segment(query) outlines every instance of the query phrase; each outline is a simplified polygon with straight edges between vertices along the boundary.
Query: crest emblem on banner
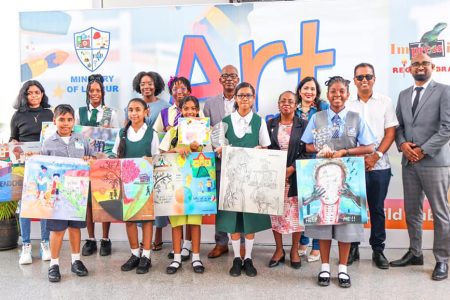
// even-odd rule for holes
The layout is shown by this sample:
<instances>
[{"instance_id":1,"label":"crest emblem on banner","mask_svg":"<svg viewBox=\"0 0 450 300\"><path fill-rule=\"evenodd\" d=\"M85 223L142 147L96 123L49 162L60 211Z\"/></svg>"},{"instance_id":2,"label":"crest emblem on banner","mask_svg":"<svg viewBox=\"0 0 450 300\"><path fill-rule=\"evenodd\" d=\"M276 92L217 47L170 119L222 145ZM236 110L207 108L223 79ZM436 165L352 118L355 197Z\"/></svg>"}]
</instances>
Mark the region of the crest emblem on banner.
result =
<instances>
[{"instance_id":1,"label":"crest emblem on banner","mask_svg":"<svg viewBox=\"0 0 450 300\"><path fill-rule=\"evenodd\" d=\"M102 31L97 29L93 27L91 27L83 31L74 33L74 41L75 49L77 56L80 61L88 70L92 72L99 68L105 60L107 56L109 51L110 39L110 33L106 31Z\"/></svg>"}]
</instances>

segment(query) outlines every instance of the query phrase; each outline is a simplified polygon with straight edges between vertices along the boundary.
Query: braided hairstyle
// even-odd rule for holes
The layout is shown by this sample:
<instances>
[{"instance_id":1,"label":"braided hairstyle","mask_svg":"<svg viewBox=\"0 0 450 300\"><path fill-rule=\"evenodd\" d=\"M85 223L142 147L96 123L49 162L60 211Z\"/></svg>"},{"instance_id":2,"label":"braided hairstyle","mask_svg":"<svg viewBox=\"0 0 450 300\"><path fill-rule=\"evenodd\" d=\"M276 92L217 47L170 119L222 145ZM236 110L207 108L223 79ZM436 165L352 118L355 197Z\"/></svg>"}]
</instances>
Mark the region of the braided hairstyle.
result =
<instances>
[{"instance_id":1,"label":"braided hairstyle","mask_svg":"<svg viewBox=\"0 0 450 300\"><path fill-rule=\"evenodd\" d=\"M89 100L89 92L93 83L97 83L100 85L101 91L101 99L102 97L101 105L103 106L105 105L104 100L105 94L105 90L104 83L103 85L104 80L103 76L100 74L93 74L88 77L88 83L86 89L86 105L89 111L90 98Z\"/></svg>"},{"instance_id":2,"label":"braided hairstyle","mask_svg":"<svg viewBox=\"0 0 450 300\"><path fill-rule=\"evenodd\" d=\"M327 87L329 92L330 86L331 86L335 83L338 82L342 83L347 89L347 92L349 92L349 88L350 80L348 80L340 76L331 76L333 77L329 77L329 78L326 82L325 80L325 84Z\"/></svg>"},{"instance_id":3,"label":"braided hairstyle","mask_svg":"<svg viewBox=\"0 0 450 300\"><path fill-rule=\"evenodd\" d=\"M131 120L129 120L124 128L120 137L120 141L117 152L117 157L122 159L125 155L126 151L126 142L127 134L128 130L132 124ZM139 98L134 98L129 101L127 108L133 102L139 102L142 106L145 109L143 110L148 109L147 104L143 99Z\"/></svg>"}]
</instances>

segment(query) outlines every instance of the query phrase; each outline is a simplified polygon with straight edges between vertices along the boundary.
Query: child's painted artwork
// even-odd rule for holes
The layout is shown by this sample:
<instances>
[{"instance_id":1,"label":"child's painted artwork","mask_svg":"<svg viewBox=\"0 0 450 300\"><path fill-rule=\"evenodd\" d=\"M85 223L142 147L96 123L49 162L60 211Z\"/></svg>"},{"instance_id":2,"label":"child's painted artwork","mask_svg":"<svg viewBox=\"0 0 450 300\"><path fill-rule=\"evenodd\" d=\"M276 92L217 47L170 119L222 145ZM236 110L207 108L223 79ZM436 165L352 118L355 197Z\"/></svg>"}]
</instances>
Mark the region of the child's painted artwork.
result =
<instances>
[{"instance_id":1,"label":"child's painted artwork","mask_svg":"<svg viewBox=\"0 0 450 300\"><path fill-rule=\"evenodd\" d=\"M88 126L74 125L73 132L82 134L86 138L88 139L91 146L94 151L100 153L104 153L107 155L111 155L114 146L115 140L120 128L115 128L93 127ZM43 122L42 127L40 141L43 142L47 138L53 135L56 131L56 126L51 122Z\"/></svg>"},{"instance_id":2,"label":"child's painted artwork","mask_svg":"<svg viewBox=\"0 0 450 300\"><path fill-rule=\"evenodd\" d=\"M301 202L300 212L300 218L303 218L305 225L324 225L358 223L367 223L367 215L364 158L360 157L346 157L335 159L321 159L299 160L296 163L296 167L299 205Z\"/></svg>"},{"instance_id":3,"label":"child's painted artwork","mask_svg":"<svg viewBox=\"0 0 450 300\"><path fill-rule=\"evenodd\" d=\"M91 168L91 189L93 216L94 222L127 221L135 221L154 220L153 197L153 171L151 159L139 158L131 159L113 159L97 160L92 163Z\"/></svg>"},{"instance_id":4,"label":"child's painted artwork","mask_svg":"<svg viewBox=\"0 0 450 300\"><path fill-rule=\"evenodd\" d=\"M15 164L24 164L26 158L32 155L36 155L40 154L41 148L41 142L21 142L17 143L11 143L8 145L9 149L9 157L12 163Z\"/></svg>"},{"instance_id":5,"label":"child's painted artwork","mask_svg":"<svg viewBox=\"0 0 450 300\"><path fill-rule=\"evenodd\" d=\"M36 155L28 158L25 167L22 198L20 216L26 218L35 218L69 220L84 221L86 217L86 210L89 186L89 164L82 159L74 158Z\"/></svg>"},{"instance_id":6,"label":"child's painted artwork","mask_svg":"<svg viewBox=\"0 0 450 300\"><path fill-rule=\"evenodd\" d=\"M211 132L210 123L210 119L205 117L206 118L179 118L178 122L179 126L178 128L179 132L179 143L185 145L189 145L195 141L201 145L206 145L210 144L210 130Z\"/></svg>"},{"instance_id":7,"label":"child's painted artwork","mask_svg":"<svg viewBox=\"0 0 450 300\"><path fill-rule=\"evenodd\" d=\"M172 153L167 153L159 155L154 158L155 208L155 216L161 216L192 215L200 214L201 215L217 213L215 162L215 154L211 152L190 153L186 158L178 154Z\"/></svg>"},{"instance_id":8,"label":"child's painted artwork","mask_svg":"<svg viewBox=\"0 0 450 300\"><path fill-rule=\"evenodd\" d=\"M0 161L0 202L17 201L21 199L22 194L22 190L24 169L24 165L14 165L10 162Z\"/></svg>"},{"instance_id":9,"label":"child's painted artwork","mask_svg":"<svg viewBox=\"0 0 450 300\"><path fill-rule=\"evenodd\" d=\"M283 215L284 211L284 197L287 151L233 147L225 146L222 150L222 162L219 204L219 210L276 215Z\"/></svg>"}]
</instances>

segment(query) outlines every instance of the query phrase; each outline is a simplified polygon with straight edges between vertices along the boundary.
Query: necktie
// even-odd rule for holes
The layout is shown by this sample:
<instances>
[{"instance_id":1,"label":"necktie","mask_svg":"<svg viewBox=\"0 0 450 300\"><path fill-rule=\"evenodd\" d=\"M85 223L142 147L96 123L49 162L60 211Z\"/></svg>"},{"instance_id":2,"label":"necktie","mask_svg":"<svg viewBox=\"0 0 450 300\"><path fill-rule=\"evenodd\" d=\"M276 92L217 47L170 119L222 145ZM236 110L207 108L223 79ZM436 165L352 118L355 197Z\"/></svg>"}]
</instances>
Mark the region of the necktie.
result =
<instances>
[{"instance_id":1,"label":"necktie","mask_svg":"<svg viewBox=\"0 0 450 300\"><path fill-rule=\"evenodd\" d=\"M340 128L341 120L338 114L336 114L332 119L333 127L333 131L332 138L339 138L339 134Z\"/></svg>"},{"instance_id":2,"label":"necktie","mask_svg":"<svg viewBox=\"0 0 450 300\"><path fill-rule=\"evenodd\" d=\"M413 102L412 109L412 114L414 115L419 102L420 96L420 94L423 89L423 87L417 87L415 88L416 94Z\"/></svg>"},{"instance_id":3,"label":"necktie","mask_svg":"<svg viewBox=\"0 0 450 300\"><path fill-rule=\"evenodd\" d=\"M92 108L91 115L89 121L90 125L92 126L96 126L97 124L97 119L98 109L94 108L93 110Z\"/></svg>"},{"instance_id":4,"label":"necktie","mask_svg":"<svg viewBox=\"0 0 450 300\"><path fill-rule=\"evenodd\" d=\"M178 124L178 120L181 116L181 112L177 107L176 109L176 115L174 121L174 126L177 126Z\"/></svg>"}]
</instances>

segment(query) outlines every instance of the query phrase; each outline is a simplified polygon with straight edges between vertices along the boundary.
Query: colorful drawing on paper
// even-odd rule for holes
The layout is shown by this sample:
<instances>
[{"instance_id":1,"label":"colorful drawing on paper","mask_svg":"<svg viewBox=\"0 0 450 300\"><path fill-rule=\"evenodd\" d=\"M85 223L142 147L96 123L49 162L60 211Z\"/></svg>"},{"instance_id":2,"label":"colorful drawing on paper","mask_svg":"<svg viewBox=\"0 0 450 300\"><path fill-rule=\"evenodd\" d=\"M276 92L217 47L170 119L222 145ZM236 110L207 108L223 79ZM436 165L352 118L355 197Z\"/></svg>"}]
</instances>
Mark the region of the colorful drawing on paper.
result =
<instances>
[{"instance_id":1,"label":"colorful drawing on paper","mask_svg":"<svg viewBox=\"0 0 450 300\"><path fill-rule=\"evenodd\" d=\"M367 214L364 161L363 157L346 157L348 158L330 159L321 159L299 160L296 163L296 167L299 203L302 203L300 210L300 217L303 218L305 225L323 225L361 223L367 223Z\"/></svg>"},{"instance_id":2,"label":"colorful drawing on paper","mask_svg":"<svg viewBox=\"0 0 450 300\"><path fill-rule=\"evenodd\" d=\"M25 163L25 159L29 156L36 155L40 154L41 148L41 142L20 142L14 144L12 143L8 144L9 152L9 157L12 163L15 164L23 164Z\"/></svg>"},{"instance_id":3,"label":"colorful drawing on paper","mask_svg":"<svg viewBox=\"0 0 450 300\"><path fill-rule=\"evenodd\" d=\"M22 190L24 169L24 165L14 165L10 162L0 161L0 202L17 201L21 199L22 195Z\"/></svg>"},{"instance_id":4,"label":"colorful drawing on paper","mask_svg":"<svg viewBox=\"0 0 450 300\"><path fill-rule=\"evenodd\" d=\"M233 147L225 146L222 151L222 161L219 210L276 215L283 215L284 211L284 197L287 151Z\"/></svg>"},{"instance_id":5,"label":"colorful drawing on paper","mask_svg":"<svg viewBox=\"0 0 450 300\"><path fill-rule=\"evenodd\" d=\"M23 188L20 217L33 218L54 219L84 221L86 217L86 210L89 186L89 164L81 159L74 158L36 155L28 158L25 167Z\"/></svg>"},{"instance_id":6,"label":"colorful drawing on paper","mask_svg":"<svg viewBox=\"0 0 450 300\"><path fill-rule=\"evenodd\" d=\"M113 159L97 160L92 163L91 168L91 187L93 214L93 218L96 222L119 221L141 221L154 219L153 206L153 169L151 159L136 158L130 159Z\"/></svg>"},{"instance_id":7,"label":"colorful drawing on paper","mask_svg":"<svg viewBox=\"0 0 450 300\"><path fill-rule=\"evenodd\" d=\"M210 130L211 132L210 123L210 118L180 118L178 121L179 126L178 127L179 133L180 143L185 145L189 145L194 142L196 142L201 145L210 145Z\"/></svg>"},{"instance_id":8,"label":"colorful drawing on paper","mask_svg":"<svg viewBox=\"0 0 450 300\"><path fill-rule=\"evenodd\" d=\"M179 154L167 153L156 156L154 160L155 203L155 216L161 216L192 215L200 214L201 215L217 213L216 193L215 154L211 152L201 152L199 153L191 153L185 158Z\"/></svg>"},{"instance_id":9,"label":"colorful drawing on paper","mask_svg":"<svg viewBox=\"0 0 450 300\"><path fill-rule=\"evenodd\" d=\"M114 147L115 139L120 129L116 128L92 127L88 126L74 125L73 132L82 134L86 138L88 139L91 146L94 151L104 153L111 156L113 147ZM40 140L42 142L49 137L56 133L56 126L51 122L43 122L42 125Z\"/></svg>"}]
</instances>

